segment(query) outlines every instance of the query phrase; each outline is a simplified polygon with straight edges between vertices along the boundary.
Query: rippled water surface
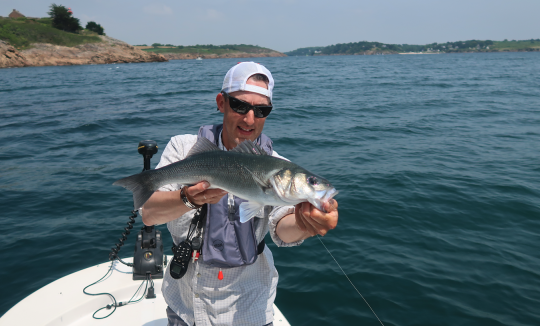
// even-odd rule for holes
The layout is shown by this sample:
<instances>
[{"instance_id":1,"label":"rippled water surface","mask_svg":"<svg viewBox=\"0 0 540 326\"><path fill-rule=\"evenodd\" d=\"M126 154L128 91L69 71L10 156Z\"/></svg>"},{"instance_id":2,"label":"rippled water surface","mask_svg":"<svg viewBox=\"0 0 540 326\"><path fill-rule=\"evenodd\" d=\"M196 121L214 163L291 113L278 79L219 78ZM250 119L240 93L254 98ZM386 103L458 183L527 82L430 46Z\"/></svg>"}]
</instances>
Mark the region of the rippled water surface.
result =
<instances>
[{"instance_id":1,"label":"rippled water surface","mask_svg":"<svg viewBox=\"0 0 540 326\"><path fill-rule=\"evenodd\" d=\"M283 156L331 180L339 191L340 220L337 228L322 239L385 325L539 325L540 321L540 53L534 53L476 54L257 58L272 71L276 80L274 111L267 120L264 132L274 140L274 148ZM135 150L140 139L155 139L162 149L173 135L196 132L201 124L221 122L214 102L225 73L238 59L165 62L161 63L0 69L0 214L3 225L0 245L2 297L0 315L37 289L67 274L108 260L108 252L120 236L132 204L130 192L111 185L114 180L142 170L142 158ZM292 325L378 325L378 321L315 237L296 248L277 248L271 244L280 278L276 302ZM134 234L121 252L124 257L133 255ZM166 236L166 249L173 242Z\"/></svg>"}]
</instances>

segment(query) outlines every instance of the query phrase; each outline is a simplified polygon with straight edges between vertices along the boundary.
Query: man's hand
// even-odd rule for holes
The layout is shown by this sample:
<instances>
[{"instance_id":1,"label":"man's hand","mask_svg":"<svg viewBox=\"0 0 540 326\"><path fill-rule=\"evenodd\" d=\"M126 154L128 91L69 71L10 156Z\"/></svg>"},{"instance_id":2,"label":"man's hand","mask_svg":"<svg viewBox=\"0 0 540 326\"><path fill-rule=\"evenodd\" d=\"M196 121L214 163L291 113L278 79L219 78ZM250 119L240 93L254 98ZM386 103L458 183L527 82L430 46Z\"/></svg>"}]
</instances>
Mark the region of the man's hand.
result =
<instances>
[{"instance_id":1,"label":"man's hand","mask_svg":"<svg viewBox=\"0 0 540 326\"><path fill-rule=\"evenodd\" d=\"M330 230L336 227L338 220L338 204L336 200L332 199L329 202L325 203L323 208L325 209L326 213L315 208L311 203L307 202L300 203L295 206L295 215L296 223L301 230L307 232L312 236L319 235L323 236Z\"/></svg>"},{"instance_id":2,"label":"man's hand","mask_svg":"<svg viewBox=\"0 0 540 326\"><path fill-rule=\"evenodd\" d=\"M223 190L219 189L207 189L211 185L207 182L203 181L191 187L186 187L185 192L187 199L192 203L198 205L202 205L206 203L210 204L214 204L218 203L221 199L227 192Z\"/></svg>"}]
</instances>

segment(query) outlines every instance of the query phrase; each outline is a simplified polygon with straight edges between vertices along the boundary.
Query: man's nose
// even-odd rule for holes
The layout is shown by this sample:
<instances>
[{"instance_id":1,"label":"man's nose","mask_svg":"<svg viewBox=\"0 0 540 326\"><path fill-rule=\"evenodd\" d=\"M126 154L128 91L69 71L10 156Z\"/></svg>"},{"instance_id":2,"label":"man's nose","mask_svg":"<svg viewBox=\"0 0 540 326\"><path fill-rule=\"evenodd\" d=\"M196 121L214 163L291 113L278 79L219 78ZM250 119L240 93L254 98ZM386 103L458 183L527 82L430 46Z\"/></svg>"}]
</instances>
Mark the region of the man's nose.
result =
<instances>
[{"instance_id":1,"label":"man's nose","mask_svg":"<svg viewBox=\"0 0 540 326\"><path fill-rule=\"evenodd\" d=\"M255 121L254 111L252 110L251 110L246 113L244 118L244 122L249 125L253 125Z\"/></svg>"}]
</instances>

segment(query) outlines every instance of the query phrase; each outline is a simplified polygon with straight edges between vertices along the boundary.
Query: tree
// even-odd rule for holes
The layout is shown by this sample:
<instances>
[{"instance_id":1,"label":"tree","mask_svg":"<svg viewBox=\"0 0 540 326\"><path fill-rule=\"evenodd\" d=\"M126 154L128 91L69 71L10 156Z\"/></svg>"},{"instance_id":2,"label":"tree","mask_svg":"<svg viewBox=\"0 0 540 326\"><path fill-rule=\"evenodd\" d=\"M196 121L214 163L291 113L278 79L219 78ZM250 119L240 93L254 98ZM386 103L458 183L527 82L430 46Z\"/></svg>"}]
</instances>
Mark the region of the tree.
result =
<instances>
[{"instance_id":1,"label":"tree","mask_svg":"<svg viewBox=\"0 0 540 326\"><path fill-rule=\"evenodd\" d=\"M52 27L65 31L74 33L82 29L79 22L79 19L73 17L71 12L65 7L61 5L52 4L48 13L52 19Z\"/></svg>"},{"instance_id":2,"label":"tree","mask_svg":"<svg viewBox=\"0 0 540 326\"><path fill-rule=\"evenodd\" d=\"M99 35L104 35L104 31L103 27L99 24L96 23L92 21L91 21L87 23L86 28L88 30L95 32Z\"/></svg>"}]
</instances>

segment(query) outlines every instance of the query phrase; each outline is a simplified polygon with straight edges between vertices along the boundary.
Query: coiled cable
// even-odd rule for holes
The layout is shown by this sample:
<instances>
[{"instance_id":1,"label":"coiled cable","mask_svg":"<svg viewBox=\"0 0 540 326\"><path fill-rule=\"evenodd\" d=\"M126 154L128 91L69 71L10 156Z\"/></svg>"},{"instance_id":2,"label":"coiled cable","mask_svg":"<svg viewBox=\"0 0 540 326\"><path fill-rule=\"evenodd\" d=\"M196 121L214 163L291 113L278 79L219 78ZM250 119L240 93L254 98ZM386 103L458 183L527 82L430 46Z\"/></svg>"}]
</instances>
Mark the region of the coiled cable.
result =
<instances>
[{"instance_id":1,"label":"coiled cable","mask_svg":"<svg viewBox=\"0 0 540 326\"><path fill-rule=\"evenodd\" d=\"M130 217L129 215L129 220L127 223L128 226L124 228L124 232L122 233L122 237L120 238L118 243L114 246L116 247L111 248L111 252L109 254L109 260L112 261L116 260L116 259L122 263L130 267L133 267L133 263L127 263L122 260L118 255L119 252L124 243L127 239L127 237L130 233L133 228L133 224L135 223L135 219L137 216L138 210L133 210L131 211L132 215Z\"/></svg>"}]
</instances>

